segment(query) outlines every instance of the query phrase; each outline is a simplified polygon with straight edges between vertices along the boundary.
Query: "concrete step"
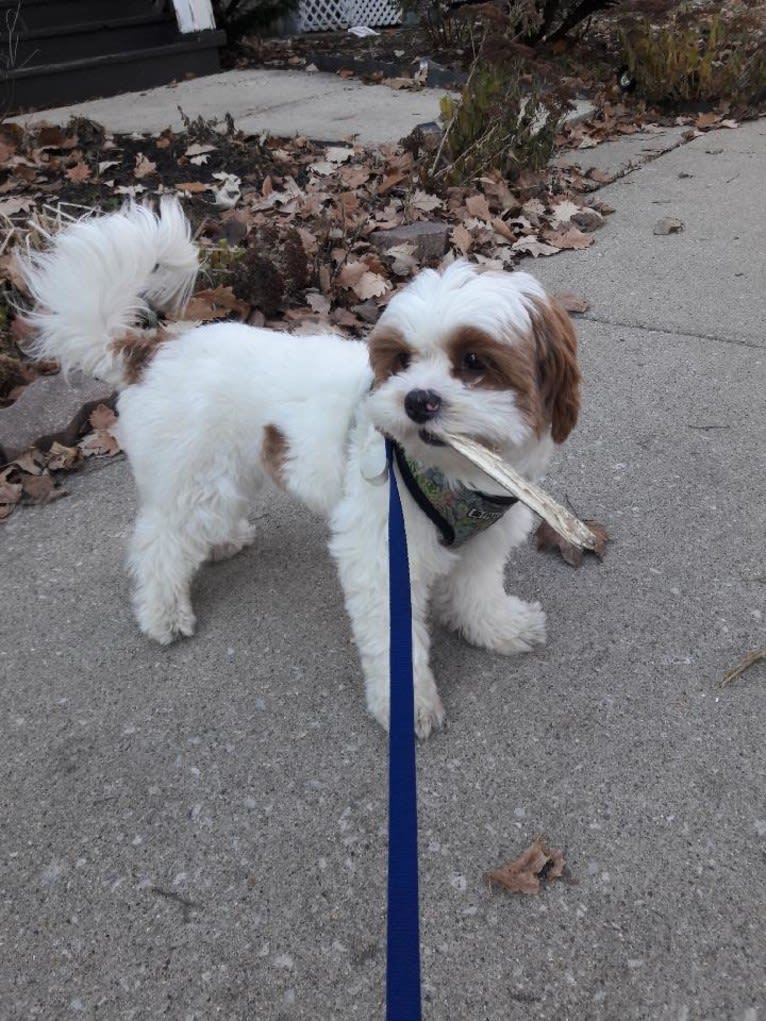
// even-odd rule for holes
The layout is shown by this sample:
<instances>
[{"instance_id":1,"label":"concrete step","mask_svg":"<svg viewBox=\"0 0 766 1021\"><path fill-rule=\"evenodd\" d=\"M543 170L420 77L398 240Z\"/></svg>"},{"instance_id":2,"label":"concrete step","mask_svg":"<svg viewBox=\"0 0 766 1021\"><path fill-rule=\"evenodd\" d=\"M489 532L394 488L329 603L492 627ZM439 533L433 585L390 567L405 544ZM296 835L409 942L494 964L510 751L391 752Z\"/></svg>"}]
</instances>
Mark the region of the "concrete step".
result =
<instances>
[{"instance_id":1,"label":"concrete step","mask_svg":"<svg viewBox=\"0 0 766 1021\"><path fill-rule=\"evenodd\" d=\"M167 84L190 75L199 76L215 73L220 69L218 49L225 41L225 33L216 30L180 35L174 42L116 53L109 53L60 63L16 68L5 73L0 79L2 107L9 112L37 107L64 104Z\"/></svg>"},{"instance_id":2,"label":"concrete step","mask_svg":"<svg viewBox=\"0 0 766 1021\"><path fill-rule=\"evenodd\" d=\"M178 31L175 20L166 14L149 12L120 18L101 19L89 22L23 30L15 37L0 31L0 43L6 53L13 52L13 67L20 68L60 63L64 54L68 63L90 57L143 49L177 41Z\"/></svg>"},{"instance_id":3,"label":"concrete step","mask_svg":"<svg viewBox=\"0 0 766 1021\"><path fill-rule=\"evenodd\" d=\"M125 17L161 13L167 6L160 0L81 0L0 0L0 23L5 33L10 28L17 32L70 24L80 24L99 20L104 21L116 20Z\"/></svg>"}]
</instances>

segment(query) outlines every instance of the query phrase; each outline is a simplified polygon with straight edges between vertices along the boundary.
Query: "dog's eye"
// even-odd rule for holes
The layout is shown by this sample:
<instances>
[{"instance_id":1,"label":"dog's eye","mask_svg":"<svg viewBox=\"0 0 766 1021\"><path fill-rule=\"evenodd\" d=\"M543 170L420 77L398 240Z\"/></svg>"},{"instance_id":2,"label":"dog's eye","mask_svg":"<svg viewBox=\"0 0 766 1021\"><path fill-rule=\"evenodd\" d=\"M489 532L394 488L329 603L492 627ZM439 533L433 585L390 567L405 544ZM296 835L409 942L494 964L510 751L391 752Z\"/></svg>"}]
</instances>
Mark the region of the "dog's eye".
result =
<instances>
[{"instance_id":1,"label":"dog's eye","mask_svg":"<svg viewBox=\"0 0 766 1021\"><path fill-rule=\"evenodd\" d=\"M411 356L408 352L402 351L397 354L395 361L396 372L405 370L408 368L411 362Z\"/></svg>"},{"instance_id":2,"label":"dog's eye","mask_svg":"<svg viewBox=\"0 0 766 1021\"><path fill-rule=\"evenodd\" d=\"M486 365L476 353L468 351L462 357L461 367L464 371L471 372L480 372L485 371Z\"/></svg>"}]
</instances>

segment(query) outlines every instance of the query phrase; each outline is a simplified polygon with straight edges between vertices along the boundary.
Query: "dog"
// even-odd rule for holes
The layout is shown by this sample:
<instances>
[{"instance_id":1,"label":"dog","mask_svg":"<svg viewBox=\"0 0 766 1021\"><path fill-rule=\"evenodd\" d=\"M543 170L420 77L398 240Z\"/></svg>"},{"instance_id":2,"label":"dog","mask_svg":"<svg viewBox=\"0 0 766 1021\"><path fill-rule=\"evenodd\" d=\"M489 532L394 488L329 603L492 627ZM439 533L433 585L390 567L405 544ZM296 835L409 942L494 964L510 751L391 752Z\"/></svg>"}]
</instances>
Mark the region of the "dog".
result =
<instances>
[{"instance_id":1,"label":"dog","mask_svg":"<svg viewBox=\"0 0 766 1021\"><path fill-rule=\"evenodd\" d=\"M394 441L410 557L416 733L423 739L446 718L429 661L429 614L473 644L501 654L521 653L546 640L543 608L505 593L503 572L511 549L527 538L534 516L443 441L447 432L473 438L492 448L530 480L543 475L555 446L567 438L578 418L580 381L575 335L568 315L530 274L486 270L459 260L440 271L426 269L390 299L365 343L330 334L292 335L230 322L203 325L175 324L143 368L133 356L142 344L141 318L152 309L172 316L189 301L198 269L198 256L185 215L176 199L163 199L158 212L132 203L115 213L76 222L54 237L49 250L26 257L22 271L37 308L29 315L35 356L58 359L65 370L77 367L120 388L118 434L135 478L140 506L127 558L140 630L163 645L196 630L189 587L203 561L233 555L254 541L248 513L253 495L267 478L330 521L330 553L336 562L363 671L369 712L386 728L389 721L389 634L385 436Z\"/></svg>"}]
</instances>

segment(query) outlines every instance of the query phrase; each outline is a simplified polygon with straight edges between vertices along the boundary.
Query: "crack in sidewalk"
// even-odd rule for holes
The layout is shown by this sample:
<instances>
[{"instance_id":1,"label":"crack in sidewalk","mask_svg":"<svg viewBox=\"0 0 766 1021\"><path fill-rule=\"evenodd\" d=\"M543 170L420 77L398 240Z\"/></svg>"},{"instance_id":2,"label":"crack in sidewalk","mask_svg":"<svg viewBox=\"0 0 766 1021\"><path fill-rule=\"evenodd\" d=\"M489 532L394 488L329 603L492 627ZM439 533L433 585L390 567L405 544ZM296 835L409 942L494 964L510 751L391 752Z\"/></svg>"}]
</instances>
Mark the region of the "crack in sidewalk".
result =
<instances>
[{"instance_id":1,"label":"crack in sidewalk","mask_svg":"<svg viewBox=\"0 0 766 1021\"><path fill-rule=\"evenodd\" d=\"M726 345L738 346L760 351L766 350L766 345L755 342L747 339L731 337L725 337L709 333L692 332L658 326L651 326L636 322L625 321L585 314L580 320L599 324L608 325L679 338L707 340Z\"/></svg>"}]
</instances>

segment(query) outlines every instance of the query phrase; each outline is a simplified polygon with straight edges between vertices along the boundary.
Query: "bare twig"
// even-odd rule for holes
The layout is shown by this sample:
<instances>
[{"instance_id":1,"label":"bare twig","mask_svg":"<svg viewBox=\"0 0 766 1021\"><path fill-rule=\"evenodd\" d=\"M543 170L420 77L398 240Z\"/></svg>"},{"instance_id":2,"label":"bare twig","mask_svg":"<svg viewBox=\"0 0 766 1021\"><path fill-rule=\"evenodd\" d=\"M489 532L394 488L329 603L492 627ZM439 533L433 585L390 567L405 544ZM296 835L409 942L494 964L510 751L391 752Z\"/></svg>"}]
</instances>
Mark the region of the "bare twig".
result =
<instances>
[{"instance_id":1,"label":"bare twig","mask_svg":"<svg viewBox=\"0 0 766 1021\"><path fill-rule=\"evenodd\" d=\"M749 653L745 656L732 668L723 677L719 685L720 689L726 687L738 677L746 670L757 662L766 658L766 646Z\"/></svg>"}]
</instances>

